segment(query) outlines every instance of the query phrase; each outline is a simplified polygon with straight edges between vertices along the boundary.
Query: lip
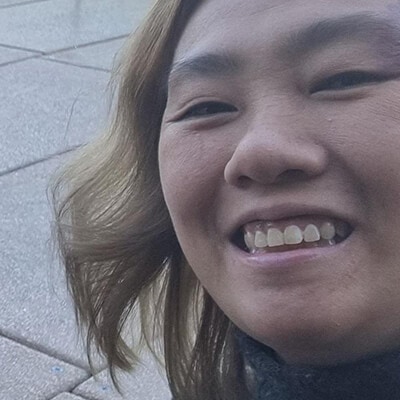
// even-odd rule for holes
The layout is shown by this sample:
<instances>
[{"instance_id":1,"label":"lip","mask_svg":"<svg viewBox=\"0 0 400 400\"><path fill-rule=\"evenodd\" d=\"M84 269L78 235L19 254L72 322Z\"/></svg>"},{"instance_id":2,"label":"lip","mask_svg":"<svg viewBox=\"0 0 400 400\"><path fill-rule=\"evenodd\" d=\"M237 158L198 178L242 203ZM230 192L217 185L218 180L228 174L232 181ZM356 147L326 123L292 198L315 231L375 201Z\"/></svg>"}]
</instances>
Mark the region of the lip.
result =
<instances>
[{"instance_id":1,"label":"lip","mask_svg":"<svg viewBox=\"0 0 400 400\"><path fill-rule=\"evenodd\" d=\"M357 224L353 216L349 215L345 212L325 207L302 204L293 204L287 203L268 208L254 208L248 211L242 212L236 220L228 227L227 232L229 238L232 238L241 227L248 223L256 221L268 221L272 222L296 217L313 216L319 216L341 220L350 224L354 231Z\"/></svg>"}]
</instances>

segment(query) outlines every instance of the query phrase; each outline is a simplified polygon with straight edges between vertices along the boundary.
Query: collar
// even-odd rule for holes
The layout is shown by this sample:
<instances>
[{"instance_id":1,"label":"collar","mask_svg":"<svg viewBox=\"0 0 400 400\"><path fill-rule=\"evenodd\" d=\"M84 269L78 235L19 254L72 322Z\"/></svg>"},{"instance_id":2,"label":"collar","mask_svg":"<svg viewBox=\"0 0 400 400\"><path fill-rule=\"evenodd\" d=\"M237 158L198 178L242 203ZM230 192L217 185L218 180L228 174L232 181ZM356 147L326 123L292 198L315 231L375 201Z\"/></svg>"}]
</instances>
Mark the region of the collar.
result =
<instances>
[{"instance_id":1,"label":"collar","mask_svg":"<svg viewBox=\"0 0 400 400\"><path fill-rule=\"evenodd\" d=\"M350 363L326 367L295 366L281 363L275 356L273 350L266 346L261 344L242 332L238 332L236 336L238 341L239 347L245 361L255 373L256 391L255 399L260 400L400 400L400 351L393 352Z\"/></svg>"}]
</instances>

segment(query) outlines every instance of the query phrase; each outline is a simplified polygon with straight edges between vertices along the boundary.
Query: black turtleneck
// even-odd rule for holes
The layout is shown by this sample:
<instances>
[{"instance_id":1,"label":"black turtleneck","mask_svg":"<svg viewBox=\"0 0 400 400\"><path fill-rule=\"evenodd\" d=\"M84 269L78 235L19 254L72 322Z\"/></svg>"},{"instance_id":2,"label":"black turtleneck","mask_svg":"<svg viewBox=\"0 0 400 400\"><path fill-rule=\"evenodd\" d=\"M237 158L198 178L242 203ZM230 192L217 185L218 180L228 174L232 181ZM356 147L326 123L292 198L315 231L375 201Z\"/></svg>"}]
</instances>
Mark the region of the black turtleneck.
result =
<instances>
[{"instance_id":1,"label":"black turtleneck","mask_svg":"<svg viewBox=\"0 0 400 400\"><path fill-rule=\"evenodd\" d=\"M257 392L255 396L255 400L400 400L400 351L377 356L350 363L327 367L316 367L296 366L283 364L276 359L272 350L244 334L238 333L237 337L241 351L245 359L254 370L256 374Z\"/></svg>"}]
</instances>

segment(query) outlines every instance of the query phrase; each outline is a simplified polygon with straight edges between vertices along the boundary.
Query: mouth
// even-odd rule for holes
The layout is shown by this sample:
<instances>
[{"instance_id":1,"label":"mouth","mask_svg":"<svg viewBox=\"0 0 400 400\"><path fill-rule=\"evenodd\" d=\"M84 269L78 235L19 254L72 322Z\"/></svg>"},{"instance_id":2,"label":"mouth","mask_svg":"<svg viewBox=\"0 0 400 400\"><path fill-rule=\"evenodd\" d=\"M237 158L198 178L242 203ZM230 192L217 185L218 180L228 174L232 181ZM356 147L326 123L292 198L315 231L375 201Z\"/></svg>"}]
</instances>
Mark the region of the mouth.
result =
<instances>
[{"instance_id":1,"label":"mouth","mask_svg":"<svg viewBox=\"0 0 400 400\"><path fill-rule=\"evenodd\" d=\"M289 252L294 250L314 248L332 247L348 239L354 230L353 226L347 222L337 219L328 217L307 215L284 220L270 221L266 221L260 220L248 222L235 231L231 238L232 243L241 250L250 254Z\"/></svg>"}]
</instances>

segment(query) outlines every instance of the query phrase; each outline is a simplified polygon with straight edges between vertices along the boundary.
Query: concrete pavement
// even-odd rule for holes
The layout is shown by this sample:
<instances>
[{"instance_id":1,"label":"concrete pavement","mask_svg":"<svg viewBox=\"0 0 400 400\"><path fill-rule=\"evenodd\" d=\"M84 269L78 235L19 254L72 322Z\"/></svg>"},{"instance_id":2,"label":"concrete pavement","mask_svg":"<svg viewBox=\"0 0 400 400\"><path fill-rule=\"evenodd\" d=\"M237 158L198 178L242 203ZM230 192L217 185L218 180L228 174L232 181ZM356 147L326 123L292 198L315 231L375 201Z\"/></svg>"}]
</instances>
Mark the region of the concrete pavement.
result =
<instances>
[{"instance_id":1,"label":"concrete pavement","mask_svg":"<svg viewBox=\"0 0 400 400\"><path fill-rule=\"evenodd\" d=\"M106 118L107 101L106 88L114 56L130 31L136 27L150 5L150 0L0 0L0 266L0 400L83 400L123 399L162 400L170 398L165 382L150 361L131 374L120 374L124 396L115 393L105 370L93 378L89 370L84 348L78 338L71 301L66 291L62 269L53 257L49 240L51 215L46 195L46 188L53 171L68 158L74 148L84 143L101 130Z\"/></svg>"}]
</instances>

